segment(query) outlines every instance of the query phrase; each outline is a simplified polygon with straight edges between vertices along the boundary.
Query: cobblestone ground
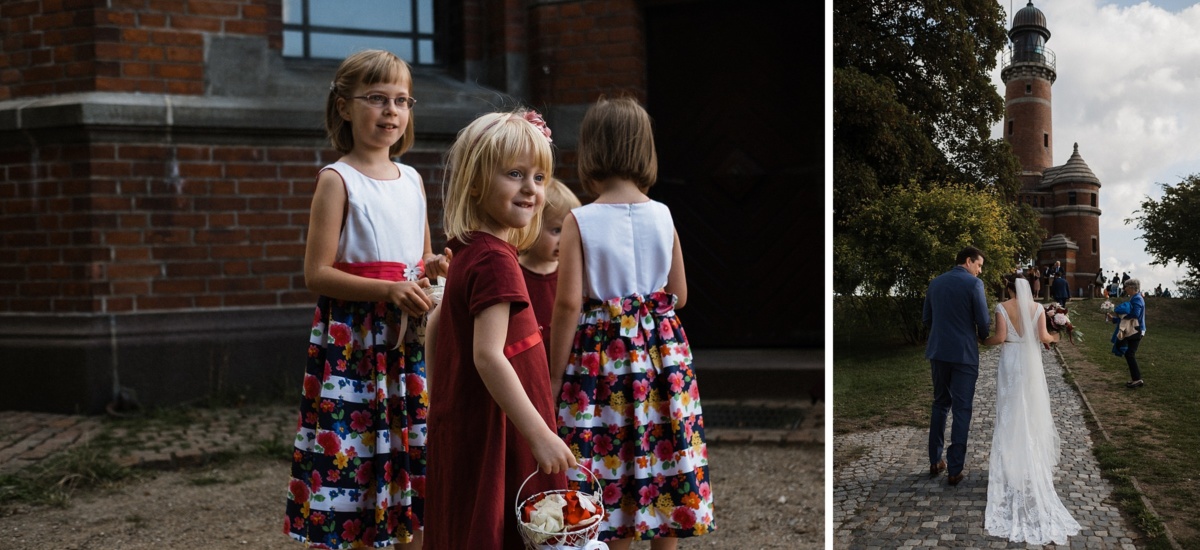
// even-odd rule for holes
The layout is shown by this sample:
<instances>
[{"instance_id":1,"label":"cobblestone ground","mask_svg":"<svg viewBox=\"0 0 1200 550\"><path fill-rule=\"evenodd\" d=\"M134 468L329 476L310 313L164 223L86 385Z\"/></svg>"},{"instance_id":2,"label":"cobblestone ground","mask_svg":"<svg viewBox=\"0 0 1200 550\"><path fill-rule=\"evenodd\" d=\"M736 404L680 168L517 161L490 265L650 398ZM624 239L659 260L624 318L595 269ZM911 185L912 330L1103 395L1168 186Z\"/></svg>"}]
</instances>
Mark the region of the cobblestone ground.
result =
<instances>
[{"instance_id":1,"label":"cobblestone ground","mask_svg":"<svg viewBox=\"0 0 1200 550\"><path fill-rule=\"evenodd\" d=\"M834 441L835 456L858 456L853 461L834 468L833 530L835 547L857 549L966 548L1023 548L1027 546L988 535L982 522L987 499L988 463L995 412L996 372L1000 348L994 347L982 351L965 470L967 478L955 488L946 484L946 473L932 479L928 472L927 430L907 427L835 436ZM1063 369L1055 352L1045 351L1043 357L1055 421L1062 443L1062 455L1054 483L1059 496L1083 529L1068 541L1071 548L1135 548L1136 531L1127 525L1111 498L1112 485L1102 478L1092 451L1092 439L1085 422L1081 398L1062 378ZM947 442L952 421L947 423Z\"/></svg>"}]
</instances>

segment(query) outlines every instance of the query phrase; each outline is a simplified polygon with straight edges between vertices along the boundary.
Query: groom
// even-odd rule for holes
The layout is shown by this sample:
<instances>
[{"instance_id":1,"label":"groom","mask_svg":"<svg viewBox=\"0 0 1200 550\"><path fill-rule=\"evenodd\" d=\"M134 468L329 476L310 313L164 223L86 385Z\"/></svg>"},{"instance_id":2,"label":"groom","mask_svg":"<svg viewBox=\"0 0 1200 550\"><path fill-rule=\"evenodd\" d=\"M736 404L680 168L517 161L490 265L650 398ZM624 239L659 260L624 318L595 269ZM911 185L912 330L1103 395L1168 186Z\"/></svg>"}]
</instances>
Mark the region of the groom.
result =
<instances>
[{"instance_id":1,"label":"groom","mask_svg":"<svg viewBox=\"0 0 1200 550\"><path fill-rule=\"evenodd\" d=\"M930 475L936 476L948 468L950 485L957 485L964 477L963 469L979 363L978 342L988 337L989 319L983 285L979 277L985 258L979 249L969 246L958 253L956 260L957 266L932 280L923 305L923 322L930 329L925 357L930 360L934 394L929 436ZM947 414L951 409L953 413L951 442L942 459Z\"/></svg>"}]
</instances>

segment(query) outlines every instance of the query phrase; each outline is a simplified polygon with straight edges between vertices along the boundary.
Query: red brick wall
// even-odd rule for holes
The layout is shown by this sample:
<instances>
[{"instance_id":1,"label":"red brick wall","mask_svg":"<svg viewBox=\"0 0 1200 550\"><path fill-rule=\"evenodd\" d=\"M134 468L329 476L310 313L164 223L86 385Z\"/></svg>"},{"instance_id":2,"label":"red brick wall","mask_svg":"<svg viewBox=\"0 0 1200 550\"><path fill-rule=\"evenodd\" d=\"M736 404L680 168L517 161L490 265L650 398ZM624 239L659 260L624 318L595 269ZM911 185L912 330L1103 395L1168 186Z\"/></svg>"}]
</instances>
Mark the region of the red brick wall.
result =
<instances>
[{"instance_id":1,"label":"red brick wall","mask_svg":"<svg viewBox=\"0 0 1200 550\"><path fill-rule=\"evenodd\" d=\"M1022 170L1039 172L1053 165L1053 142L1051 97L1051 82L1030 72L1012 77L1007 81L1005 90L1006 110L1004 135L1021 163ZM1045 138L1045 134L1049 134L1048 145ZM1026 93L1027 84L1030 88L1030 93Z\"/></svg>"},{"instance_id":2,"label":"red brick wall","mask_svg":"<svg viewBox=\"0 0 1200 550\"><path fill-rule=\"evenodd\" d=\"M204 92L204 34L267 36L272 49L282 48L281 0L113 0L107 3L90 0L6 0L0 4L0 34L4 37L0 57L0 99L92 91L140 92L196 95Z\"/></svg>"},{"instance_id":3,"label":"red brick wall","mask_svg":"<svg viewBox=\"0 0 1200 550\"><path fill-rule=\"evenodd\" d=\"M193 144L168 145L150 141L141 143L44 146L32 152L0 152L0 230L0 312L116 312L292 305L314 301L303 285L302 262L311 195L319 166L337 159L337 153L308 148ZM440 153L412 152L404 160L422 171L432 211L440 208L439 174ZM434 235L441 235L439 215L435 217Z\"/></svg>"},{"instance_id":4,"label":"red brick wall","mask_svg":"<svg viewBox=\"0 0 1200 550\"><path fill-rule=\"evenodd\" d=\"M592 102L600 95L627 92L644 101L646 88L645 41L645 24L642 10L635 0L597 0L593 1L542 4L531 10L530 58L529 65L533 81L531 85L534 104L584 104ZM549 73L543 72L543 67L549 68Z\"/></svg>"}]
</instances>

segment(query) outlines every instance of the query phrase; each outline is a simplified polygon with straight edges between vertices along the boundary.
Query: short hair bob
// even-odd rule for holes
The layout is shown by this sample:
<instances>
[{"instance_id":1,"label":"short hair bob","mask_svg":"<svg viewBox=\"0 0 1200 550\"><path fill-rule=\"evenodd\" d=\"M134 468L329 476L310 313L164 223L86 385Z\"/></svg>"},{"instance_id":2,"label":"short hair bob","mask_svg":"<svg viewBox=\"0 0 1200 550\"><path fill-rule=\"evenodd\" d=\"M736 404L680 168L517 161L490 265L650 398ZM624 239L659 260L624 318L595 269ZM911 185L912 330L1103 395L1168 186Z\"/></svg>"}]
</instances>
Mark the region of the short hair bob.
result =
<instances>
[{"instance_id":1,"label":"short hair bob","mask_svg":"<svg viewBox=\"0 0 1200 550\"><path fill-rule=\"evenodd\" d=\"M593 195L600 195L599 183L614 177L633 181L642 192L646 192L657 181L657 158L651 119L648 114L634 99L627 97L608 99L603 96L588 109L581 123L578 151L578 172L584 190Z\"/></svg>"},{"instance_id":2,"label":"short hair bob","mask_svg":"<svg viewBox=\"0 0 1200 550\"><path fill-rule=\"evenodd\" d=\"M343 118L339 110L340 102L348 101L359 86L383 83L400 83L408 86L410 95L412 91L412 79L410 67L406 62L390 52L382 50L363 50L348 56L339 66L331 83L326 105L325 124L327 135L333 148L343 154L349 153L354 147L353 131L349 122ZM401 155L412 147L414 139L414 113L410 109L407 119L407 125L401 138L389 148L389 156L394 157Z\"/></svg>"},{"instance_id":3,"label":"short hair bob","mask_svg":"<svg viewBox=\"0 0 1200 550\"><path fill-rule=\"evenodd\" d=\"M581 203L572 190L558 179L552 178L545 188L545 205L542 216L543 222L550 220L562 220L572 209L580 207Z\"/></svg>"},{"instance_id":4,"label":"short hair bob","mask_svg":"<svg viewBox=\"0 0 1200 550\"><path fill-rule=\"evenodd\" d=\"M1122 287L1125 288L1133 286L1136 292L1141 292L1141 287L1140 280L1136 278L1130 278L1123 283Z\"/></svg>"},{"instance_id":5,"label":"short hair bob","mask_svg":"<svg viewBox=\"0 0 1200 550\"><path fill-rule=\"evenodd\" d=\"M467 243L469 232L482 228L480 204L489 194L493 175L504 169L503 165L530 154L537 168L543 171L548 179L553 175L553 153L549 140L538 128L524 118L526 110L511 112L491 113L480 116L459 132L446 157L446 175L443 186L444 229L447 236ZM536 241L541 229L543 202L529 225L523 228L513 228L507 241L521 251L529 247Z\"/></svg>"},{"instance_id":6,"label":"short hair bob","mask_svg":"<svg viewBox=\"0 0 1200 550\"><path fill-rule=\"evenodd\" d=\"M974 246L966 246L956 255L956 265L961 265L967 262L968 259L974 259L981 258L986 260L986 257L982 251Z\"/></svg>"}]
</instances>

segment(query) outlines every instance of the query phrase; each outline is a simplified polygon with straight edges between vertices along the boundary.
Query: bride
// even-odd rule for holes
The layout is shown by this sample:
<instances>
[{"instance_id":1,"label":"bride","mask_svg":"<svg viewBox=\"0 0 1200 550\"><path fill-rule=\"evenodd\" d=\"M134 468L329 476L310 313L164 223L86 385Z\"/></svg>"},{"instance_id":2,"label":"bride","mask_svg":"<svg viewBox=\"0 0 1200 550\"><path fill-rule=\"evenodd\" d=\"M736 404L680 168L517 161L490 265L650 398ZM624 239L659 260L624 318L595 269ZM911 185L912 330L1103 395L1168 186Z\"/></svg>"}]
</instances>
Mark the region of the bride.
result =
<instances>
[{"instance_id":1,"label":"bride","mask_svg":"<svg viewBox=\"0 0 1200 550\"><path fill-rule=\"evenodd\" d=\"M1051 335L1046 328L1044 308L1033 301L1027 280L1010 276L1006 278L1008 299L996 306L996 333L983 343L990 345L1002 344L997 379L996 414L990 461L985 526L989 534L1031 544L1066 544L1068 536L1079 534L1080 526L1063 505L1053 487L1053 474L1059 460L1060 442L1053 420L1041 355L1041 343L1057 342L1058 334Z\"/></svg>"}]
</instances>

